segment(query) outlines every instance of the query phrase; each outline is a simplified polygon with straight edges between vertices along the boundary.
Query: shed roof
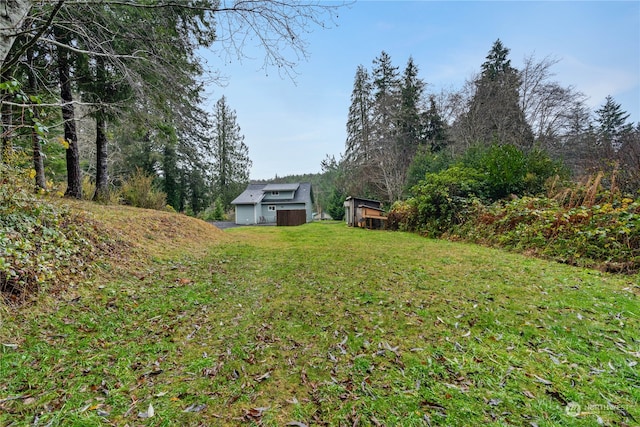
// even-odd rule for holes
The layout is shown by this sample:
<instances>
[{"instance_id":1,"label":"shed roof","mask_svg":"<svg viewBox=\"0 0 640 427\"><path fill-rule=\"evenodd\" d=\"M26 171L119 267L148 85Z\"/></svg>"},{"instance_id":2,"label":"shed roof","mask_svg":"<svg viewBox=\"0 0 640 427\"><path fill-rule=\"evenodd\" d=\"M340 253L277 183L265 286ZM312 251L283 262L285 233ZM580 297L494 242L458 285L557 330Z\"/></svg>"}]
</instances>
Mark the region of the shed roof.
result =
<instances>
[{"instance_id":1,"label":"shed roof","mask_svg":"<svg viewBox=\"0 0 640 427\"><path fill-rule=\"evenodd\" d=\"M346 198L344 203L346 207L347 206L352 204L356 207L360 207L364 206L374 208L381 209L382 202L375 200L350 196Z\"/></svg>"}]
</instances>

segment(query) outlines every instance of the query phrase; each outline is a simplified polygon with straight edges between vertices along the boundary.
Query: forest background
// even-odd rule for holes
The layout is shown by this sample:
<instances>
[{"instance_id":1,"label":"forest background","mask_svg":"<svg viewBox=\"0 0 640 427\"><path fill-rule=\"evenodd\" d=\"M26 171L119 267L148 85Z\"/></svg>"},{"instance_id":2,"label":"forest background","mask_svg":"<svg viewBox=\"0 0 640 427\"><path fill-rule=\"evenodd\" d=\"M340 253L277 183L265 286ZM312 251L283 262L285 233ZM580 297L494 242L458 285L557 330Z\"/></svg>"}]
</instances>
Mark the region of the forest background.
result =
<instances>
[{"instance_id":1,"label":"forest background","mask_svg":"<svg viewBox=\"0 0 640 427\"><path fill-rule=\"evenodd\" d=\"M206 72L199 50L217 44L229 55L243 56L246 39L258 40L264 52L264 65L289 74L308 51L303 36L312 27L330 26L342 5L258 2L254 3L195 1L180 6L167 2L94 2L62 1L16 2L3 18L2 109L2 161L28 173L39 191L107 202L174 210L208 219L220 219L230 212L230 202L248 183L251 160L236 112L223 95L211 112L203 110L204 81L215 82L220 76ZM326 211L340 219L343 198L350 195L383 200L388 210L395 202L425 199L416 228L423 229L436 217L438 233L459 222L471 198L489 204L502 199L557 191L599 175L598 184L633 200L639 187L639 124L632 123L623 107L611 96L598 109L590 110L580 89L560 84L554 78L555 58L528 56L520 68L512 67L509 48L496 39L476 75L470 76L463 88L431 94L412 58L400 69L385 50L372 60L371 69L361 64L355 71L350 109L347 113L345 151L339 157L329 156L321 163L322 173L274 178L270 181L312 181L318 211ZM453 208L442 208L428 188L441 173L463 190L447 188L446 200L457 198Z\"/></svg>"}]
</instances>

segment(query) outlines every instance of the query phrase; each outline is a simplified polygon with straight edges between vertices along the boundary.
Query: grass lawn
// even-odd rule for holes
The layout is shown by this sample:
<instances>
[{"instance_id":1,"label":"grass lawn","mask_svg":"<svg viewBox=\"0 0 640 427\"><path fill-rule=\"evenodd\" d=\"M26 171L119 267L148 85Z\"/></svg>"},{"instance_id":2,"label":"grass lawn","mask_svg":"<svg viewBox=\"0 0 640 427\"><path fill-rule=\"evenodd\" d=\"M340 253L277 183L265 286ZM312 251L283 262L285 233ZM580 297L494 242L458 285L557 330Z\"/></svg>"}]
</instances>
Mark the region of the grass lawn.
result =
<instances>
[{"instance_id":1,"label":"grass lawn","mask_svg":"<svg viewBox=\"0 0 640 427\"><path fill-rule=\"evenodd\" d=\"M472 245L425 239L413 234L352 229L341 223L315 223L297 227L241 227L211 234L212 239L195 245L174 236L146 235L155 242L142 257L143 243L134 261L105 263L91 278L55 296L44 293L35 302L20 309L0 307L0 425L130 426L215 425L449 426L498 425L547 426L640 425L640 288L637 276L619 276L557 264Z\"/></svg>"}]
</instances>

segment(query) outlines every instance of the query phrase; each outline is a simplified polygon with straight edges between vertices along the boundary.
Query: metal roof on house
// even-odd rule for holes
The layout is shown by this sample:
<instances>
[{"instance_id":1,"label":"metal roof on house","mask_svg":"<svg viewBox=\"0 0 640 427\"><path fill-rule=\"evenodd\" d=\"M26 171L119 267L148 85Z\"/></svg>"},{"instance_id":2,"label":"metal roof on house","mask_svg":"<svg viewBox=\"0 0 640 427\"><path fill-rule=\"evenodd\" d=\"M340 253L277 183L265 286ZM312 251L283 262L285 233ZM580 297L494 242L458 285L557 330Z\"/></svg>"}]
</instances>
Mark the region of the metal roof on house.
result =
<instances>
[{"instance_id":1,"label":"metal roof on house","mask_svg":"<svg viewBox=\"0 0 640 427\"><path fill-rule=\"evenodd\" d=\"M249 184L245 190L235 199L230 204L239 205L254 204L262 202L266 192L277 191L294 191L294 197L291 199L280 200L269 202L275 204L304 203L308 201L313 202L312 190L311 183L298 183L294 184Z\"/></svg>"},{"instance_id":2,"label":"metal roof on house","mask_svg":"<svg viewBox=\"0 0 640 427\"><path fill-rule=\"evenodd\" d=\"M264 196L264 189L265 184L249 184L247 188L235 199L230 204L255 204L261 202Z\"/></svg>"},{"instance_id":3,"label":"metal roof on house","mask_svg":"<svg viewBox=\"0 0 640 427\"><path fill-rule=\"evenodd\" d=\"M292 184L266 184L264 188L264 191L296 191L298 188L300 184L296 183Z\"/></svg>"},{"instance_id":4,"label":"metal roof on house","mask_svg":"<svg viewBox=\"0 0 640 427\"><path fill-rule=\"evenodd\" d=\"M302 183L298 184L294 184L299 186L295 192L294 199L289 202L293 203L303 203L308 201L313 202L312 189L311 183Z\"/></svg>"}]
</instances>

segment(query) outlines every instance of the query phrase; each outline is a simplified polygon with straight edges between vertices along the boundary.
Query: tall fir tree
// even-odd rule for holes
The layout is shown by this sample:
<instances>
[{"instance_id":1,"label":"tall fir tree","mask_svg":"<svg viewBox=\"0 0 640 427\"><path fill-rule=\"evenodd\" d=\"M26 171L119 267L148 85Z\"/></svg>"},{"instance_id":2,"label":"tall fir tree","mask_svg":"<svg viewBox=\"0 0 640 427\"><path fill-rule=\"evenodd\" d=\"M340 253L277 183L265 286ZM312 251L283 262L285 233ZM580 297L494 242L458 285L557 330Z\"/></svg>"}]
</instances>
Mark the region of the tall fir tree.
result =
<instances>
[{"instance_id":1,"label":"tall fir tree","mask_svg":"<svg viewBox=\"0 0 640 427\"><path fill-rule=\"evenodd\" d=\"M418 76L419 69L410 56L403 74L400 89L400 96L399 109L397 119L397 142L399 146L400 157L398 160L398 165L406 170L409 166L413 157L417 151L422 142L423 130L424 125L422 119L420 110L423 102L423 95L426 84Z\"/></svg>"},{"instance_id":2,"label":"tall fir tree","mask_svg":"<svg viewBox=\"0 0 640 427\"><path fill-rule=\"evenodd\" d=\"M380 149L392 143L395 132L395 119L399 108L400 79L398 67L393 66L391 58L385 51L382 51L379 57L374 59L372 72L373 80L373 92L374 102L372 110L373 115L372 119L373 123L373 127L372 131L376 148Z\"/></svg>"},{"instance_id":3,"label":"tall fir tree","mask_svg":"<svg viewBox=\"0 0 640 427\"><path fill-rule=\"evenodd\" d=\"M372 103L373 105L371 78L368 71L363 65L359 65L356 71L347 121L347 135L345 151L345 158L348 163L353 166L365 163L370 155L371 137Z\"/></svg>"},{"instance_id":4,"label":"tall fir tree","mask_svg":"<svg viewBox=\"0 0 640 427\"><path fill-rule=\"evenodd\" d=\"M237 122L236 112L229 107L224 96L216 102L213 118L213 134L212 139L214 150L214 170L213 174L214 186L214 192L223 202L226 207L245 185L249 179L249 174L252 163L249 157L248 148L244 141L244 137Z\"/></svg>"},{"instance_id":5,"label":"tall fir tree","mask_svg":"<svg viewBox=\"0 0 640 427\"><path fill-rule=\"evenodd\" d=\"M402 150L398 143L398 120L400 109L401 80L398 67L393 65L390 56L383 50L378 58L374 58L372 71L373 79L373 91L374 101L372 112L373 155L369 161L366 173L370 181L369 186L373 196L382 200L393 201L397 200L400 196L398 188L402 189L402 185L398 186L399 182L403 180L403 172L398 160L402 157Z\"/></svg>"},{"instance_id":6,"label":"tall fir tree","mask_svg":"<svg viewBox=\"0 0 640 427\"><path fill-rule=\"evenodd\" d=\"M508 57L509 49L498 39L493 45L481 67L481 73L475 82L475 93L470 102L468 110L462 121L462 125L464 138L468 144L479 143L486 143L513 144L524 149L530 148L533 143L533 134L529 125L526 121L524 112L521 107L519 97L520 78L518 70L513 67Z\"/></svg>"}]
</instances>

